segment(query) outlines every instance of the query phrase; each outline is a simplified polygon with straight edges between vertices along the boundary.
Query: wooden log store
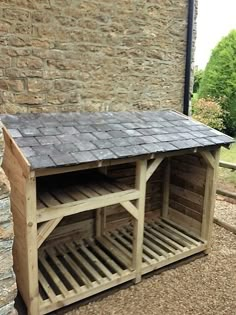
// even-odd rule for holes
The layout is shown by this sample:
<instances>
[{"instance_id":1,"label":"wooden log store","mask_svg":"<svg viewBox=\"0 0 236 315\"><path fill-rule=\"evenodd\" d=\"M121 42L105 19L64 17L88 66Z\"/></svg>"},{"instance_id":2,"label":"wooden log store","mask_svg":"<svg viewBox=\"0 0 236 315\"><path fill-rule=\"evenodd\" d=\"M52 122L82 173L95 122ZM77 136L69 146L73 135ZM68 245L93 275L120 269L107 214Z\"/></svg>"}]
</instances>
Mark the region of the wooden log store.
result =
<instances>
[{"instance_id":1,"label":"wooden log store","mask_svg":"<svg viewBox=\"0 0 236 315\"><path fill-rule=\"evenodd\" d=\"M202 251L208 252L210 248L217 174L220 146L229 146L233 139L192 119L174 111L164 110L149 112L136 112L72 113L3 115L1 119L4 124L5 150L3 166L11 184L11 203L14 222L15 239L14 244L14 266L19 290L27 307L29 315L45 314L128 281L139 282L144 274L184 258Z\"/></svg>"}]
</instances>

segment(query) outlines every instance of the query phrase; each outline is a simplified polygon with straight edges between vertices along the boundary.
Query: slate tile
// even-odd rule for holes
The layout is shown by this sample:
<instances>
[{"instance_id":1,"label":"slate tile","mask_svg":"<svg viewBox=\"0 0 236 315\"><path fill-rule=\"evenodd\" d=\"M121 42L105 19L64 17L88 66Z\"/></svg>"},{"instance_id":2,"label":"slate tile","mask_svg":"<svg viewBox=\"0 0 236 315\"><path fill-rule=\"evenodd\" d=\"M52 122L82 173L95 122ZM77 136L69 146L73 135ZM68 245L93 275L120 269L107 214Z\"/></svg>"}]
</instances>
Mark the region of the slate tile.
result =
<instances>
[{"instance_id":1,"label":"slate tile","mask_svg":"<svg viewBox=\"0 0 236 315\"><path fill-rule=\"evenodd\" d=\"M194 136L196 138L203 138L206 136L204 134L198 131L191 131L190 134Z\"/></svg>"},{"instance_id":2,"label":"slate tile","mask_svg":"<svg viewBox=\"0 0 236 315\"><path fill-rule=\"evenodd\" d=\"M216 144L221 144L229 142L227 143L229 143L232 141L226 140L225 136L216 136L214 137L209 137L208 139L211 141Z\"/></svg>"},{"instance_id":3,"label":"slate tile","mask_svg":"<svg viewBox=\"0 0 236 315\"><path fill-rule=\"evenodd\" d=\"M139 137L142 141L143 139L143 143L148 143L146 144L150 143L154 143L158 141L154 136L142 136L140 137Z\"/></svg>"},{"instance_id":4,"label":"slate tile","mask_svg":"<svg viewBox=\"0 0 236 315\"><path fill-rule=\"evenodd\" d=\"M39 155L37 156L29 157L28 160L30 162L32 170L33 169L38 169L50 167L54 167L55 165L55 164L52 160L48 155Z\"/></svg>"},{"instance_id":5,"label":"slate tile","mask_svg":"<svg viewBox=\"0 0 236 315\"><path fill-rule=\"evenodd\" d=\"M55 136L43 136L41 137L36 137L36 138L40 144L44 145L57 144L61 143L57 137ZM60 137L59 135L58 137Z\"/></svg>"},{"instance_id":6,"label":"slate tile","mask_svg":"<svg viewBox=\"0 0 236 315\"><path fill-rule=\"evenodd\" d=\"M15 142L17 143L19 147L28 147L35 146L39 145L39 143L35 138L31 137L23 137L21 138L15 138Z\"/></svg>"},{"instance_id":7,"label":"slate tile","mask_svg":"<svg viewBox=\"0 0 236 315\"><path fill-rule=\"evenodd\" d=\"M94 143L96 146L97 147L100 149L104 149L113 147L114 145L115 144L110 141L112 140L96 140ZM115 138L114 140L116 140Z\"/></svg>"},{"instance_id":8,"label":"slate tile","mask_svg":"<svg viewBox=\"0 0 236 315\"><path fill-rule=\"evenodd\" d=\"M128 146L130 145L130 141L127 140L127 138L115 138L110 140L112 143L114 148L114 146L116 146L120 147L124 146Z\"/></svg>"},{"instance_id":9,"label":"slate tile","mask_svg":"<svg viewBox=\"0 0 236 315\"><path fill-rule=\"evenodd\" d=\"M153 137L155 137L158 141L162 142L166 142L174 140L179 140L183 138L178 134L163 134L161 135L156 135L158 136L154 135Z\"/></svg>"},{"instance_id":10,"label":"slate tile","mask_svg":"<svg viewBox=\"0 0 236 315\"><path fill-rule=\"evenodd\" d=\"M55 127L44 127L39 129L42 134L47 136L51 136L51 135L53 136L58 135L62 133L63 132L59 131L59 129Z\"/></svg>"},{"instance_id":11,"label":"slate tile","mask_svg":"<svg viewBox=\"0 0 236 315\"><path fill-rule=\"evenodd\" d=\"M109 139L113 137L108 133L106 132L93 132L93 135L97 138L103 140Z\"/></svg>"},{"instance_id":12,"label":"slate tile","mask_svg":"<svg viewBox=\"0 0 236 315\"><path fill-rule=\"evenodd\" d=\"M125 132L117 130L118 131L111 131L107 132L110 133L108 134L112 136L112 138L120 138L127 137L127 134Z\"/></svg>"},{"instance_id":13,"label":"slate tile","mask_svg":"<svg viewBox=\"0 0 236 315\"><path fill-rule=\"evenodd\" d=\"M122 125L119 123L115 123L117 124L108 124L108 125L110 128L110 130L125 130L126 128Z\"/></svg>"},{"instance_id":14,"label":"slate tile","mask_svg":"<svg viewBox=\"0 0 236 315\"><path fill-rule=\"evenodd\" d=\"M16 129L8 129L8 131L11 135L13 138L17 138L22 137L22 134Z\"/></svg>"},{"instance_id":15,"label":"slate tile","mask_svg":"<svg viewBox=\"0 0 236 315\"><path fill-rule=\"evenodd\" d=\"M188 125L188 129L192 131L199 131L206 130L206 131L211 129L207 126L203 125L194 125L192 126Z\"/></svg>"},{"instance_id":16,"label":"slate tile","mask_svg":"<svg viewBox=\"0 0 236 315\"><path fill-rule=\"evenodd\" d=\"M84 163L88 162L97 161L97 157L96 157L89 151L85 151L81 152L71 153L73 157L77 160L78 163Z\"/></svg>"},{"instance_id":17,"label":"slate tile","mask_svg":"<svg viewBox=\"0 0 236 315\"><path fill-rule=\"evenodd\" d=\"M92 134L90 133L83 133L76 135L76 136L79 141L95 141L99 140Z\"/></svg>"},{"instance_id":18,"label":"slate tile","mask_svg":"<svg viewBox=\"0 0 236 315\"><path fill-rule=\"evenodd\" d=\"M76 136L75 135L61 134L63 135L58 135L57 137L58 143L54 143L54 144L65 143L76 143L74 142L78 141Z\"/></svg>"},{"instance_id":19,"label":"slate tile","mask_svg":"<svg viewBox=\"0 0 236 315\"><path fill-rule=\"evenodd\" d=\"M89 125L85 125L81 126L80 125L76 125L76 129L81 133L86 133L95 132L96 130L95 128Z\"/></svg>"},{"instance_id":20,"label":"slate tile","mask_svg":"<svg viewBox=\"0 0 236 315\"><path fill-rule=\"evenodd\" d=\"M174 126L171 122L163 121L161 123L162 127L173 127ZM165 128L165 130L166 130L166 129Z\"/></svg>"},{"instance_id":21,"label":"slate tile","mask_svg":"<svg viewBox=\"0 0 236 315\"><path fill-rule=\"evenodd\" d=\"M34 150L30 147L23 147L22 146L21 151L26 158L30 157L35 155L35 154Z\"/></svg>"},{"instance_id":22,"label":"slate tile","mask_svg":"<svg viewBox=\"0 0 236 315\"><path fill-rule=\"evenodd\" d=\"M138 128L138 125L140 124L132 123L125 123L121 124L123 125L125 129L134 129Z\"/></svg>"},{"instance_id":23,"label":"slate tile","mask_svg":"<svg viewBox=\"0 0 236 315\"><path fill-rule=\"evenodd\" d=\"M124 157L140 155L149 153L148 152L146 149L141 146L136 145L136 146L118 147L111 148L111 152L112 151L119 157Z\"/></svg>"},{"instance_id":24,"label":"slate tile","mask_svg":"<svg viewBox=\"0 0 236 315\"><path fill-rule=\"evenodd\" d=\"M115 152L113 152L108 149L97 149L99 150L94 150L90 152L97 157L98 160L102 160L111 159L117 158L117 156L113 153Z\"/></svg>"},{"instance_id":25,"label":"slate tile","mask_svg":"<svg viewBox=\"0 0 236 315\"><path fill-rule=\"evenodd\" d=\"M107 124L94 124L93 126L95 130L93 131L96 131L103 132L112 130L110 126Z\"/></svg>"},{"instance_id":26,"label":"slate tile","mask_svg":"<svg viewBox=\"0 0 236 315\"><path fill-rule=\"evenodd\" d=\"M167 142L162 142L164 143L153 143L141 145L150 153L164 152L168 151L175 151L176 149L176 147Z\"/></svg>"},{"instance_id":27,"label":"slate tile","mask_svg":"<svg viewBox=\"0 0 236 315\"><path fill-rule=\"evenodd\" d=\"M189 132L179 132L179 136L181 136L183 140L184 139L192 139L196 137L194 136Z\"/></svg>"},{"instance_id":28,"label":"slate tile","mask_svg":"<svg viewBox=\"0 0 236 315\"><path fill-rule=\"evenodd\" d=\"M70 135L78 134L79 132L75 127L71 126L65 126L61 127L58 127L58 128L61 132L61 134Z\"/></svg>"},{"instance_id":29,"label":"slate tile","mask_svg":"<svg viewBox=\"0 0 236 315\"><path fill-rule=\"evenodd\" d=\"M175 131L182 133L189 133L189 129L182 126L177 127L179 126L175 126Z\"/></svg>"},{"instance_id":30,"label":"slate tile","mask_svg":"<svg viewBox=\"0 0 236 315\"><path fill-rule=\"evenodd\" d=\"M170 142L170 144L174 146L179 149L185 149L190 148L199 147L199 143L194 140L190 140L184 139L183 140L179 140Z\"/></svg>"},{"instance_id":31,"label":"slate tile","mask_svg":"<svg viewBox=\"0 0 236 315\"><path fill-rule=\"evenodd\" d=\"M139 145L145 143L144 139L142 138L148 137L152 138L151 136L144 136L140 137L131 137L125 138L126 141L132 145ZM155 140L153 141L157 140L153 138Z\"/></svg>"},{"instance_id":32,"label":"slate tile","mask_svg":"<svg viewBox=\"0 0 236 315\"><path fill-rule=\"evenodd\" d=\"M75 142L75 144L78 148L80 151L84 151L96 149L96 147L92 142L84 141L79 141Z\"/></svg>"},{"instance_id":33,"label":"slate tile","mask_svg":"<svg viewBox=\"0 0 236 315\"><path fill-rule=\"evenodd\" d=\"M58 150L60 152L67 153L74 152L78 152L79 149L78 148L74 143L64 143L62 144L63 143L56 145L53 146L57 149L55 150Z\"/></svg>"},{"instance_id":34,"label":"slate tile","mask_svg":"<svg viewBox=\"0 0 236 315\"><path fill-rule=\"evenodd\" d=\"M143 134L139 132L139 131L131 129L124 130L124 132L129 136L140 136ZM140 130L142 130L141 128Z\"/></svg>"},{"instance_id":35,"label":"slate tile","mask_svg":"<svg viewBox=\"0 0 236 315\"><path fill-rule=\"evenodd\" d=\"M20 133L25 137L29 137L40 136L41 134L40 130L36 129L38 128L30 127L27 127L19 129Z\"/></svg>"},{"instance_id":36,"label":"slate tile","mask_svg":"<svg viewBox=\"0 0 236 315\"><path fill-rule=\"evenodd\" d=\"M56 146L50 145L40 145L38 146L34 146L33 149L35 153L35 155L56 155L61 153L54 147Z\"/></svg>"},{"instance_id":37,"label":"slate tile","mask_svg":"<svg viewBox=\"0 0 236 315\"><path fill-rule=\"evenodd\" d=\"M76 164L77 162L76 158L69 153L63 153L65 154L53 155L55 154L51 155L50 153L51 160L52 159L57 166L67 165Z\"/></svg>"},{"instance_id":38,"label":"slate tile","mask_svg":"<svg viewBox=\"0 0 236 315\"><path fill-rule=\"evenodd\" d=\"M200 144L201 146L205 146L214 145L216 144L214 142L209 139L211 138L200 138L196 139L193 139Z\"/></svg>"}]
</instances>

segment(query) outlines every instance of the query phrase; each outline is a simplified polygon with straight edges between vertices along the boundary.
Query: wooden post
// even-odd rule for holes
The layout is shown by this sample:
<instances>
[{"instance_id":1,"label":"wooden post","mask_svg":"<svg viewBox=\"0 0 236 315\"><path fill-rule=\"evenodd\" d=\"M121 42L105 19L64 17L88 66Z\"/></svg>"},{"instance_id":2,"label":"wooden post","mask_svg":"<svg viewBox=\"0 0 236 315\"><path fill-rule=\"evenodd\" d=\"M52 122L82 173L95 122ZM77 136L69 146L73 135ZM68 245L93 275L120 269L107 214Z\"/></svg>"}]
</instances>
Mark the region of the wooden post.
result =
<instances>
[{"instance_id":1,"label":"wooden post","mask_svg":"<svg viewBox=\"0 0 236 315\"><path fill-rule=\"evenodd\" d=\"M102 235L104 232L106 225L106 215L105 210L106 212L105 208L100 208L96 210L96 236L98 237L102 236Z\"/></svg>"},{"instance_id":2,"label":"wooden post","mask_svg":"<svg viewBox=\"0 0 236 315\"><path fill-rule=\"evenodd\" d=\"M135 185L137 190L139 190L140 194L139 198L136 202L136 206L138 210L138 219L134 220L133 243L133 266L136 271L136 277L135 282L137 283L141 281L142 269L143 244L144 225L145 209L146 186L146 180L147 162L146 160L136 161L136 181Z\"/></svg>"},{"instance_id":3,"label":"wooden post","mask_svg":"<svg viewBox=\"0 0 236 315\"><path fill-rule=\"evenodd\" d=\"M203 215L201 233L201 238L207 241L207 248L205 252L206 253L208 254L210 250L211 246L211 242L213 225L213 219L215 204L216 189L217 181L218 170L220 154L220 149L218 149L213 153L214 161L214 167L209 163L207 163L206 179L205 186L204 202L203 207Z\"/></svg>"},{"instance_id":4,"label":"wooden post","mask_svg":"<svg viewBox=\"0 0 236 315\"><path fill-rule=\"evenodd\" d=\"M38 300L39 295L38 276L38 261L37 238L37 230L36 211L37 207L36 196L36 180L33 171L26 180L26 236L27 256L27 260L28 264L27 268L28 284L29 289L28 294L29 294L27 303L28 311L28 315L35 315L39 314L39 298Z\"/></svg>"},{"instance_id":5,"label":"wooden post","mask_svg":"<svg viewBox=\"0 0 236 315\"><path fill-rule=\"evenodd\" d=\"M167 218L168 216L169 206L169 202L170 184L170 158L167 158L167 164L165 170L163 186L163 199L162 212L162 216L163 218Z\"/></svg>"}]
</instances>

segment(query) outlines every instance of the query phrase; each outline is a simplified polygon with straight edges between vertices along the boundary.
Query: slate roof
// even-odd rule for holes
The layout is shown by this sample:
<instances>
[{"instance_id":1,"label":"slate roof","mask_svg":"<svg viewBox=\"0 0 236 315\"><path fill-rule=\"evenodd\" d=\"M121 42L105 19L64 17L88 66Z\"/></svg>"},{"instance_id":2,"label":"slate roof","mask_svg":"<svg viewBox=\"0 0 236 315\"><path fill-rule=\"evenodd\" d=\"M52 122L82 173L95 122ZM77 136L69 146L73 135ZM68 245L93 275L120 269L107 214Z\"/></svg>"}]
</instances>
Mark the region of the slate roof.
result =
<instances>
[{"instance_id":1,"label":"slate roof","mask_svg":"<svg viewBox=\"0 0 236 315\"><path fill-rule=\"evenodd\" d=\"M66 113L52 113L5 115L1 115L1 120L29 162L32 169L39 169L51 167L55 167L111 159L115 159L161 152L174 151L185 149L219 145L227 145L235 141L233 138L229 137L190 118L174 111L168 110L161 111L129 112Z\"/></svg>"}]
</instances>

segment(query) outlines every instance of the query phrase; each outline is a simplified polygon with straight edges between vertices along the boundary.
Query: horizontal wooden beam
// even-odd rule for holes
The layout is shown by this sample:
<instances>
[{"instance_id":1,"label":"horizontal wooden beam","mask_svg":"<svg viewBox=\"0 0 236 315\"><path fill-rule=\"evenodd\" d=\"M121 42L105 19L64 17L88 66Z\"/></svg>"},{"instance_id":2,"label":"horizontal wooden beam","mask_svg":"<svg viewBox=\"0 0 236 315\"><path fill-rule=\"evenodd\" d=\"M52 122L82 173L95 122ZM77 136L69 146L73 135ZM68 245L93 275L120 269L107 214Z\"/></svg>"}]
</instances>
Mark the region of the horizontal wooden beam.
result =
<instances>
[{"instance_id":1,"label":"horizontal wooden beam","mask_svg":"<svg viewBox=\"0 0 236 315\"><path fill-rule=\"evenodd\" d=\"M140 194L138 190L134 189L130 189L122 192L112 193L105 195L72 202L57 206L50 207L41 209L37 211L37 221L38 223L47 221L78 213L91 210L113 205L118 204L122 202L138 199Z\"/></svg>"},{"instance_id":2,"label":"horizontal wooden beam","mask_svg":"<svg viewBox=\"0 0 236 315\"><path fill-rule=\"evenodd\" d=\"M231 163L224 161L220 161L219 164L220 167L224 168L233 169L231 170L236 170L236 164L235 163Z\"/></svg>"},{"instance_id":3,"label":"horizontal wooden beam","mask_svg":"<svg viewBox=\"0 0 236 315\"><path fill-rule=\"evenodd\" d=\"M152 161L148 167L147 171L146 172L146 181L148 181L152 175L161 163L163 161L164 157L157 157L156 159Z\"/></svg>"},{"instance_id":4,"label":"horizontal wooden beam","mask_svg":"<svg viewBox=\"0 0 236 315\"><path fill-rule=\"evenodd\" d=\"M230 224L223 221L215 217L214 218L214 223L220 226L233 233L236 234L236 226L230 225Z\"/></svg>"},{"instance_id":5,"label":"horizontal wooden beam","mask_svg":"<svg viewBox=\"0 0 236 315\"><path fill-rule=\"evenodd\" d=\"M236 199L236 193L230 191L219 189L217 189L216 193L220 195L221 195L234 199Z\"/></svg>"}]
</instances>

